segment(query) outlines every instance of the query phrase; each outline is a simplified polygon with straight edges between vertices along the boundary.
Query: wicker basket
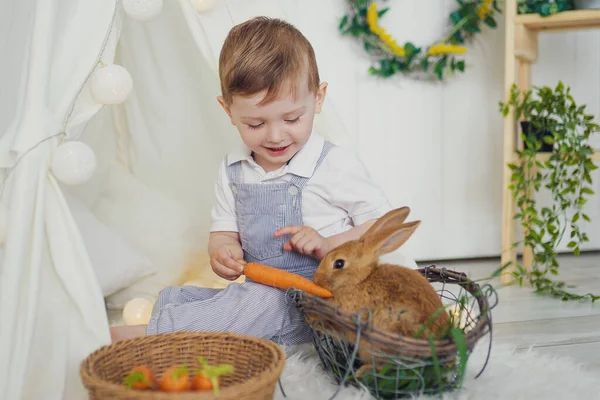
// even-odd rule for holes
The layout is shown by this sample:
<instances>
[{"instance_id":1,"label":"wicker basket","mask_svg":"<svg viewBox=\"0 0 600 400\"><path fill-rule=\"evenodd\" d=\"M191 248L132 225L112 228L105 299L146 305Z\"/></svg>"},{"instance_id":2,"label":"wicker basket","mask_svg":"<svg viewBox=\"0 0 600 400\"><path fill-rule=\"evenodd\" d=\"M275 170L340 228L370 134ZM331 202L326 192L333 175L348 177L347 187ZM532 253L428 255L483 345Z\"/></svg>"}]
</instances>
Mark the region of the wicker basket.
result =
<instances>
[{"instance_id":1,"label":"wicker basket","mask_svg":"<svg viewBox=\"0 0 600 400\"><path fill-rule=\"evenodd\" d=\"M293 292L293 296L303 311L313 334L313 342L324 367L341 385L350 384L369 390L374 397L381 399L395 399L413 395L440 393L460 387L464 374L468 356L481 338L489 334L491 347L491 310L497 303L490 305L488 298L497 294L489 284L482 287L467 278L466 274L433 267L418 270L433 284L442 286L438 292L445 304L454 303L454 310L448 309L452 313L457 313L466 346L467 357L459 357L460 351L452 338L445 338L432 341L394 335L374 329L370 324L370 310L351 315L335 308L325 300L300 291ZM364 362L359 358L360 353L369 355L370 362ZM385 365L382 370L374 368L376 363ZM361 375L366 365L368 377ZM447 286L454 286L449 291ZM485 364L478 375L485 369Z\"/></svg>"},{"instance_id":2,"label":"wicker basket","mask_svg":"<svg viewBox=\"0 0 600 400\"><path fill-rule=\"evenodd\" d=\"M273 342L253 337L221 332L203 332L199 333L177 332L167 334L153 335L122 341L100 348L88 356L81 364L80 371L84 386L88 389L90 399L132 400L153 399L214 399L212 392L194 392L168 393L157 391L145 391L129 389L123 385L123 379L134 366L143 364L149 367L158 379L168 367L184 364L190 366L198 366L198 357L205 357L210 364L231 364L234 368L233 373L221 377L219 399L241 400L246 399L273 399L275 387L285 364L285 354L280 346Z\"/></svg>"}]
</instances>

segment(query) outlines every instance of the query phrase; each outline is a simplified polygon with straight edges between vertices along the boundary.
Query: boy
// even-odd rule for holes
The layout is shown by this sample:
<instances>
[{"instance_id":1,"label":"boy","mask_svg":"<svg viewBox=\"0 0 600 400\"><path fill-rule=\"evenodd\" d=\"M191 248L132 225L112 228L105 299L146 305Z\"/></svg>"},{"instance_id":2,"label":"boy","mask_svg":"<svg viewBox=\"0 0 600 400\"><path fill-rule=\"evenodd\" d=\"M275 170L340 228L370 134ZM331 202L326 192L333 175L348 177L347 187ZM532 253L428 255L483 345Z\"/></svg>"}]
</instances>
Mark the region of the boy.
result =
<instances>
[{"instance_id":1,"label":"boy","mask_svg":"<svg viewBox=\"0 0 600 400\"><path fill-rule=\"evenodd\" d=\"M234 27L226 39L220 55L219 66L222 93L218 100L240 134L245 148L228 154L221 166L216 184L216 202L211 215L213 220L208 247L212 269L218 276L233 281L240 276L244 263L254 261L284 269L312 279L319 262L330 250L347 241L357 239L381 216L392 208L383 193L370 179L364 167L352 152L332 145L313 130L314 115L320 112L328 84L320 82L314 51L307 39L292 25L277 19L258 17ZM129 333L112 330L115 339L143 334L152 334L182 330L227 331L276 340L283 344L297 344L310 341L310 333L299 310L290 303L283 291L247 280L243 283L232 283L223 290L187 286L167 288L161 291L148 326L128 327Z\"/></svg>"}]
</instances>

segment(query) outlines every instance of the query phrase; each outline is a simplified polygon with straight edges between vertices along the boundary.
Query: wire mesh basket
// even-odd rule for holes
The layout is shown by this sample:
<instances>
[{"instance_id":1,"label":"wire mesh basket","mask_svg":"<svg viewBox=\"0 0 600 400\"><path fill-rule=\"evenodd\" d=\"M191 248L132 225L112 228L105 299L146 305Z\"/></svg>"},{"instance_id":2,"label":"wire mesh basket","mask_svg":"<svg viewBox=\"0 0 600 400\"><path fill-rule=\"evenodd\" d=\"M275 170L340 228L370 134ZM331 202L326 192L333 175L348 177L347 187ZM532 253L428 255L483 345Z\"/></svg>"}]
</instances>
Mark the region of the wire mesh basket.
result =
<instances>
[{"instance_id":1,"label":"wire mesh basket","mask_svg":"<svg viewBox=\"0 0 600 400\"><path fill-rule=\"evenodd\" d=\"M430 338L420 339L395 335L375 330L370 323L370 310L364 310L357 314L347 314L333 306L325 300L301 291L294 291L292 295L296 303L303 311L307 322L312 332L313 342L325 370L336 379L339 386L337 394L342 387L349 384L367 389L374 397L381 399L395 399L424 394L438 394L459 388L465 375L468 358L478 341L489 334L486 360L476 377L485 369L491 348L492 322L491 310L497 303L497 294L490 285L480 286L467 278L466 274L430 266L419 270L436 289L450 316L454 327L448 337L438 339Z\"/></svg>"}]
</instances>

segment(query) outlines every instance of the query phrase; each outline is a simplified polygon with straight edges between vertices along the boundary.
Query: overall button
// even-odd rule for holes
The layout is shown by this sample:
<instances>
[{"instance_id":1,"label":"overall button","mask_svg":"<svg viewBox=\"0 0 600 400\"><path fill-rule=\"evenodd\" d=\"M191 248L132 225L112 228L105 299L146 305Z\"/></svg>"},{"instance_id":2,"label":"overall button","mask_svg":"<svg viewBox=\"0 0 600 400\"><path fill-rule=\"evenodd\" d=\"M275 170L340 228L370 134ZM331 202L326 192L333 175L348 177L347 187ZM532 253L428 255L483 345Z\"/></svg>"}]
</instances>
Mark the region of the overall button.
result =
<instances>
[{"instance_id":1,"label":"overall button","mask_svg":"<svg viewBox=\"0 0 600 400\"><path fill-rule=\"evenodd\" d=\"M290 195L294 196L298 194L298 188L295 186L290 186L288 190L288 191Z\"/></svg>"},{"instance_id":2,"label":"overall button","mask_svg":"<svg viewBox=\"0 0 600 400\"><path fill-rule=\"evenodd\" d=\"M232 189L233 193L237 194L238 191L236 186L234 185L232 185Z\"/></svg>"}]
</instances>

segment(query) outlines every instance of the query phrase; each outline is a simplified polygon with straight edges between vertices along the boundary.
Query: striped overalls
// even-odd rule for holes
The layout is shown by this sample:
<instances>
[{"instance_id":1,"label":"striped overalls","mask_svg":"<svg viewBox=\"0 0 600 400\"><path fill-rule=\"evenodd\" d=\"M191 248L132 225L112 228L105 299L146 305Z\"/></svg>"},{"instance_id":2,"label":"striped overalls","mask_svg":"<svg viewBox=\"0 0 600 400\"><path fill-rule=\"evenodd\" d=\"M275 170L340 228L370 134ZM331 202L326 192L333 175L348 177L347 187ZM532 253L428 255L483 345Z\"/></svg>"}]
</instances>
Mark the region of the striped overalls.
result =
<instances>
[{"instance_id":1,"label":"striped overalls","mask_svg":"<svg viewBox=\"0 0 600 400\"><path fill-rule=\"evenodd\" d=\"M148 334L164 333L174 331L227 331L274 340L284 345L293 345L310 341L310 333L301 313L284 291L247 280L243 283L232 283L223 289L200 288L193 286L169 287L161 291L147 329ZM310 178L293 175L289 182L269 184L247 184L241 182L241 161L228 166L227 173L235 199L240 238L245 261L253 261L280 268L312 279L318 264L317 259L292 251L283 251L283 245L287 237L274 238L274 232L283 227L293 225L303 225L302 208L302 191ZM333 145L326 141L316 164L313 175Z\"/></svg>"}]
</instances>

